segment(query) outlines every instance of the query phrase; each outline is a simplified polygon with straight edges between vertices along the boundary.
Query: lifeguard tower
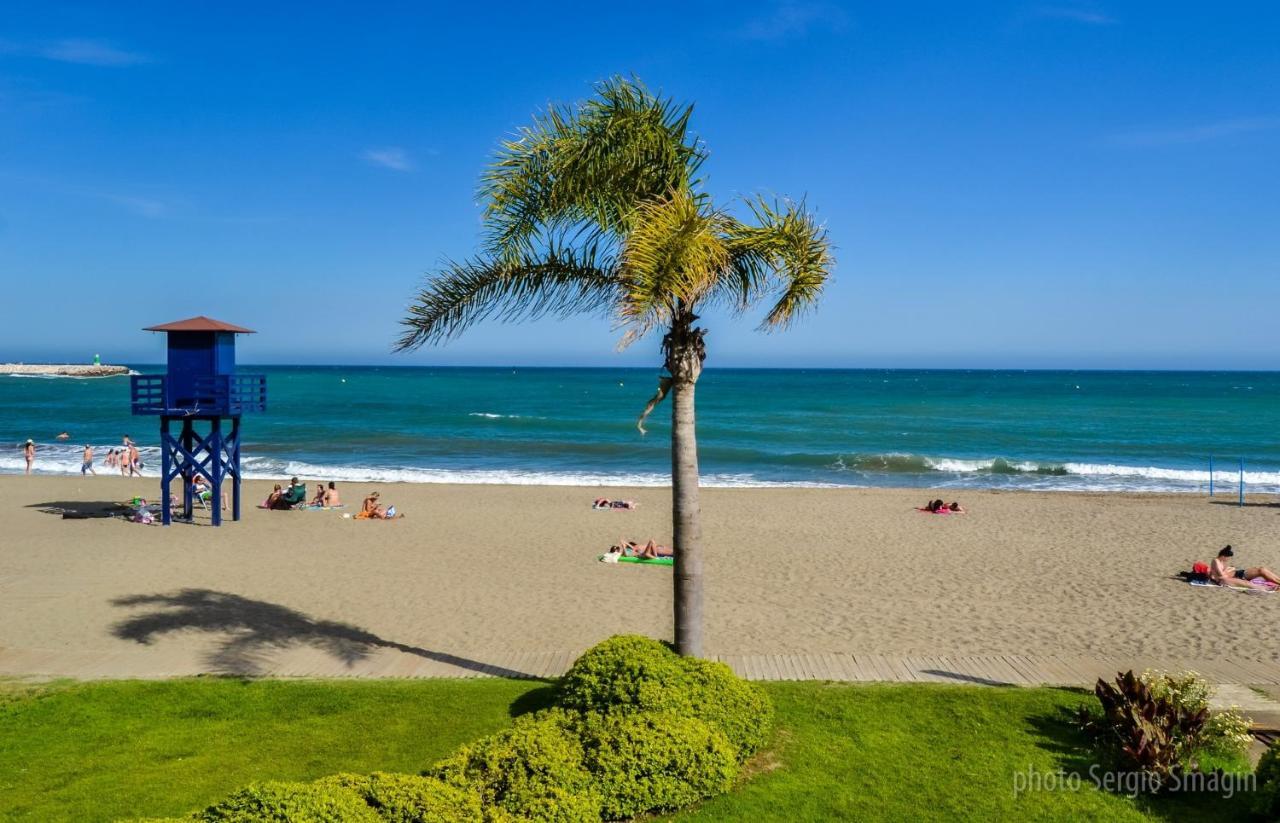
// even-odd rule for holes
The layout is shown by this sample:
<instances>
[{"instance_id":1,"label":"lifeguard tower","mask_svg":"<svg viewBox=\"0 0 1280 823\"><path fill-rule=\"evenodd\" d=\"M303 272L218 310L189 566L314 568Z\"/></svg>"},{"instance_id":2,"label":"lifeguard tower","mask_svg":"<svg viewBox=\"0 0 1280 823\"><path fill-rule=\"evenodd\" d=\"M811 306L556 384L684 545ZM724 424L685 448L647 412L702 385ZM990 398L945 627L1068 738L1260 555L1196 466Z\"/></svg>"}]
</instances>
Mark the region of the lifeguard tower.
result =
<instances>
[{"instance_id":1,"label":"lifeguard tower","mask_svg":"<svg viewBox=\"0 0 1280 823\"><path fill-rule=\"evenodd\" d=\"M183 518L191 520L193 513L195 475L204 475L211 487L210 506L212 525L220 526L223 480L232 479L232 519L240 520L241 506L240 425L241 415L266 410L266 376L235 373L235 335L254 331L201 316L144 329L167 334L167 372L163 375L133 375L131 389L133 415L159 415L161 432L163 525L171 524L171 482L180 476L183 481ZM172 423L180 422L180 432L174 436ZM224 420L230 420L230 432L224 427Z\"/></svg>"}]
</instances>

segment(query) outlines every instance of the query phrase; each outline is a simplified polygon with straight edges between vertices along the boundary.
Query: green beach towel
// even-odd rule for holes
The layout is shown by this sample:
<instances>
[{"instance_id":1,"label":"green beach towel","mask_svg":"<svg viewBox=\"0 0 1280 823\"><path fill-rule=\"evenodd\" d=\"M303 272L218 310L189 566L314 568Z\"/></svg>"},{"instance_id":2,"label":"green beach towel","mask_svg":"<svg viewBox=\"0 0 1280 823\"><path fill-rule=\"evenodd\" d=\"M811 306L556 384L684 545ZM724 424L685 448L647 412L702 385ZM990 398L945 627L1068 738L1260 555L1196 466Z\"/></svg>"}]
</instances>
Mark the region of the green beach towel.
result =
<instances>
[{"instance_id":1,"label":"green beach towel","mask_svg":"<svg viewBox=\"0 0 1280 823\"><path fill-rule=\"evenodd\" d=\"M622 556L617 558L616 562L621 563L626 563L667 566L673 566L674 557L647 558ZM605 555L600 555L598 559L604 561Z\"/></svg>"}]
</instances>

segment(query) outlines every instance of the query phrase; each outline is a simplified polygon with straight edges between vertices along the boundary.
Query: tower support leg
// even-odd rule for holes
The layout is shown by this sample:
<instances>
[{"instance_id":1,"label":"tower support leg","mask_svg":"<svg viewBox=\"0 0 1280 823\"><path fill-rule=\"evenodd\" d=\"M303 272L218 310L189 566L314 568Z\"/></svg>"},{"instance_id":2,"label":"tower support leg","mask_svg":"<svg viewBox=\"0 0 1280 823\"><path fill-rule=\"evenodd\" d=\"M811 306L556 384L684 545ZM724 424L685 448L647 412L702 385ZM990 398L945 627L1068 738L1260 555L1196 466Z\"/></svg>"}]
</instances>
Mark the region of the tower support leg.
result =
<instances>
[{"instance_id":1,"label":"tower support leg","mask_svg":"<svg viewBox=\"0 0 1280 823\"><path fill-rule=\"evenodd\" d=\"M161 486L162 510L162 524L168 526L171 522L171 485L172 451L170 427L170 418L166 416L161 416L161 457L162 461Z\"/></svg>"},{"instance_id":2,"label":"tower support leg","mask_svg":"<svg viewBox=\"0 0 1280 823\"><path fill-rule=\"evenodd\" d=\"M189 418L183 420L182 439L182 447L185 453L182 457L182 468L181 475L183 482L184 518L189 521L193 519L194 513L193 487L194 473L197 467L186 455L193 455L193 448L195 437L193 421Z\"/></svg>"},{"instance_id":3,"label":"tower support leg","mask_svg":"<svg viewBox=\"0 0 1280 823\"><path fill-rule=\"evenodd\" d=\"M234 483L232 492L233 504L233 520L239 521L241 516L241 473L240 450L240 417L232 417L232 447L230 457L230 463L234 471Z\"/></svg>"},{"instance_id":4,"label":"tower support leg","mask_svg":"<svg viewBox=\"0 0 1280 823\"><path fill-rule=\"evenodd\" d=\"M211 430L208 442L208 449L210 456L210 468L212 492L212 498L210 502L212 526L220 526L221 518L222 482L224 478L223 457L223 445L221 427L221 418L214 417L210 422Z\"/></svg>"}]
</instances>

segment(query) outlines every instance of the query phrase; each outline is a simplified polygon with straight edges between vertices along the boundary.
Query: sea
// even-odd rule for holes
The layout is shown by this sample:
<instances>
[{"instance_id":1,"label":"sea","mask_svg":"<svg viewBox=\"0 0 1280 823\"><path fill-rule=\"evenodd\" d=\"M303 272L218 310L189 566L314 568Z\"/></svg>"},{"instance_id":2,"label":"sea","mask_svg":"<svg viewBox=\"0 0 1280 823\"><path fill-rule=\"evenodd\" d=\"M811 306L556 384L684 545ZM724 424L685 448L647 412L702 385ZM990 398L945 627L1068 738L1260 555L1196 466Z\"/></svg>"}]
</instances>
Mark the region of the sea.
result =
<instances>
[{"instance_id":1,"label":"sea","mask_svg":"<svg viewBox=\"0 0 1280 823\"><path fill-rule=\"evenodd\" d=\"M1216 490L1234 495L1242 478L1248 493L1280 492L1280 372L707 369L697 386L698 440L703 484L721 487L820 486L1023 489L1113 492L1205 492L1213 463ZM244 417L243 455L246 477L351 481L653 486L669 484L669 405L656 410L642 435L635 419L658 384L653 368L240 367L242 372L268 375L268 411ZM146 474L155 476L159 463L157 418L130 415L129 377L85 378L0 376L0 474L22 472L21 444L29 437L38 442L38 473L79 474L82 445L95 445L99 459L128 434L141 446ZM136 365L137 373L162 373L163 366Z\"/></svg>"}]
</instances>

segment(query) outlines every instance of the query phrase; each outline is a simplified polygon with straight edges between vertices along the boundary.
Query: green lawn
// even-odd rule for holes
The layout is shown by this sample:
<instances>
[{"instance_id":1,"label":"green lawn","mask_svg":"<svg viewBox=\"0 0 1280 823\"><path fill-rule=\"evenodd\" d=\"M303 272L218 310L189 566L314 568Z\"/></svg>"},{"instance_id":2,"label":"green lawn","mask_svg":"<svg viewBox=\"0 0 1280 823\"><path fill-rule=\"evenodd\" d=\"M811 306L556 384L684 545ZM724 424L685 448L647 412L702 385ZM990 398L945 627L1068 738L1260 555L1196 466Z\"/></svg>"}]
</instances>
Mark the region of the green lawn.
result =
<instances>
[{"instance_id":1,"label":"green lawn","mask_svg":"<svg viewBox=\"0 0 1280 823\"><path fill-rule=\"evenodd\" d=\"M445 681L305 682L198 679L162 682L111 682L0 690L0 820L96 821L128 816L176 814L199 807L254 779L310 779L338 771L418 771L464 742L508 723L512 715L543 706L548 689L542 684L506 680ZM1089 789L1013 794L1016 772L1087 769L1077 738L1062 713L1087 698L1062 690L909 685L834 685L807 683L767 685L779 709L779 731L773 749L752 765L758 774L735 792L678 816L678 820L973 819L1082 820L1205 819L1237 820L1245 816L1242 799L1192 803L1177 799L1153 805Z\"/></svg>"}]
</instances>

